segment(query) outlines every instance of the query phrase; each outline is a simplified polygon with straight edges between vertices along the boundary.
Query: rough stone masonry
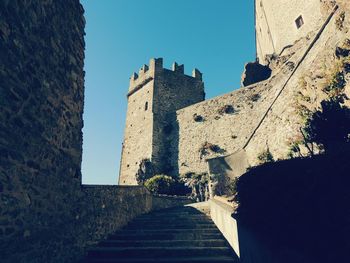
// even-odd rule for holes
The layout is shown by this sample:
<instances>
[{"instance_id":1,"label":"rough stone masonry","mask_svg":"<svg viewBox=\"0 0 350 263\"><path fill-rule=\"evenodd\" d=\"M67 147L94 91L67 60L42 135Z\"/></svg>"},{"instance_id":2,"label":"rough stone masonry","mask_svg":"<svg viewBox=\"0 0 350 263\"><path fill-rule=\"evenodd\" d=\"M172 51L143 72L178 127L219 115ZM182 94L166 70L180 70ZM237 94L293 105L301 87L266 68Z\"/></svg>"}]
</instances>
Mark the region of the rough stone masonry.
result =
<instances>
[{"instance_id":1,"label":"rough stone masonry","mask_svg":"<svg viewBox=\"0 0 350 263\"><path fill-rule=\"evenodd\" d=\"M176 205L187 200L152 197L146 189L141 187L95 186L81 186L81 173L84 84L84 33L85 21L83 15L83 9L78 0L60 1L44 0L13 0L0 2L0 240L0 254L1 262L73 262L83 255L86 249L124 225L134 217L154 209Z\"/></svg>"},{"instance_id":2,"label":"rough stone masonry","mask_svg":"<svg viewBox=\"0 0 350 263\"><path fill-rule=\"evenodd\" d=\"M145 65L140 69L139 74L134 73L130 79L130 84L129 91L127 95L128 102L128 106L124 139L122 150L122 155L120 171L119 184L124 185L132 185L137 184L135 176L143 160L152 160L153 169L155 173L178 174L178 169L177 162L173 162L178 158L177 148L178 144L178 126L176 122L176 110L180 109L204 100L204 85L202 81L202 75L198 70L194 70L192 76L188 76L184 74L184 65L173 64L172 71L163 67L163 62L162 58L150 60L149 66Z\"/></svg>"}]
</instances>

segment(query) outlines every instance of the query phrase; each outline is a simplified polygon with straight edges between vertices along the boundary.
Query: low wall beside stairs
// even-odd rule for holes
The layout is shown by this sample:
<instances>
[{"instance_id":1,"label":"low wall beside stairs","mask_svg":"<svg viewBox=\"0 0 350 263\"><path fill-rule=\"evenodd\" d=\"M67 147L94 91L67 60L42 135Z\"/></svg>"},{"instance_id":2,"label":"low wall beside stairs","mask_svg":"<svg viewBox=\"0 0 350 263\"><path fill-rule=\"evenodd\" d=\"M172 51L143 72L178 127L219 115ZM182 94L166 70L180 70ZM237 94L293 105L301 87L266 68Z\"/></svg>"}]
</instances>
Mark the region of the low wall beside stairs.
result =
<instances>
[{"instance_id":1,"label":"low wall beside stairs","mask_svg":"<svg viewBox=\"0 0 350 263\"><path fill-rule=\"evenodd\" d=\"M138 216L152 211L157 210L181 206L192 202L192 200L186 197L168 196L160 196L152 195L145 187L139 186L124 186L87 185L82 186L83 198L81 206L81 214L79 217L80 223L80 235L78 235L76 244L84 244L80 248L82 253L89 247L106 238L107 236L126 225L133 219Z\"/></svg>"},{"instance_id":2,"label":"low wall beside stairs","mask_svg":"<svg viewBox=\"0 0 350 263\"><path fill-rule=\"evenodd\" d=\"M154 195L152 197L152 210L159 210L167 208L180 206L192 203L194 202L194 200L187 197L181 196L175 196L157 195L158 196Z\"/></svg>"},{"instance_id":3,"label":"low wall beside stairs","mask_svg":"<svg viewBox=\"0 0 350 263\"><path fill-rule=\"evenodd\" d=\"M84 255L86 250L105 239L111 234L128 224L131 220L140 215L156 210L180 206L191 202L189 198L181 197L153 196L146 188L139 186L87 185L83 185L77 188L74 196L62 192L61 195L65 195L70 201L60 204L58 217L52 217L50 211L41 210L40 215L41 220L34 224L25 224L17 226L16 233L24 233L21 235L9 236L2 236L0 239L0 247L2 262L75 262ZM24 214L29 221L36 215L34 207L30 207L27 211L20 211L20 214ZM8 215L8 220L14 220L12 215Z\"/></svg>"}]
</instances>

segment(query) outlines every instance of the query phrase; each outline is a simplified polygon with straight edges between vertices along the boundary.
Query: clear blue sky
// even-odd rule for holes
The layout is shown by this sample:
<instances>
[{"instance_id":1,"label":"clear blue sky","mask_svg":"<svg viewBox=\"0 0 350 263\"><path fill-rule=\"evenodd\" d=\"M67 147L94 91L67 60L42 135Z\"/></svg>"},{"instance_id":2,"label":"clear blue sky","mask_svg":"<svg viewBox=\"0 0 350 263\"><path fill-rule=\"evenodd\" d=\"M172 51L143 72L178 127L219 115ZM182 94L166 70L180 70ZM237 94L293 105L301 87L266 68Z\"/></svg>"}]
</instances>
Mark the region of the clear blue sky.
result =
<instances>
[{"instance_id":1,"label":"clear blue sky","mask_svg":"<svg viewBox=\"0 0 350 263\"><path fill-rule=\"evenodd\" d=\"M189 75L194 67L202 70L208 99L231 91L240 87L240 78L245 63L255 59L254 21L254 9L253 0L107 0L81 0L85 10L86 27L85 96L83 140L83 162L82 167L83 183L90 184L116 184L119 172L119 166L127 103L126 96L130 75L144 64L148 64L150 57L163 57L165 67L170 68L174 61L185 65L185 73Z\"/></svg>"}]
</instances>

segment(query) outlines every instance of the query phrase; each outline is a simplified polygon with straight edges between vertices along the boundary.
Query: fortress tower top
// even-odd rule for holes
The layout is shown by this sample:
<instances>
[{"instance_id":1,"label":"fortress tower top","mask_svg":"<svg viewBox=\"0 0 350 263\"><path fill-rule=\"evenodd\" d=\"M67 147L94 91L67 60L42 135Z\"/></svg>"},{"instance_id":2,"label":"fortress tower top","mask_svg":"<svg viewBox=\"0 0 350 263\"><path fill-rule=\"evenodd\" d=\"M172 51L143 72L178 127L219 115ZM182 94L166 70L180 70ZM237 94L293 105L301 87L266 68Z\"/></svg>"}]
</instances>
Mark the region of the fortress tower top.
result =
<instances>
[{"instance_id":1,"label":"fortress tower top","mask_svg":"<svg viewBox=\"0 0 350 263\"><path fill-rule=\"evenodd\" d=\"M191 76L184 75L184 65L178 65L178 63L174 62L171 70L163 68L163 58L151 58L149 64L150 65L143 65L140 69L138 73L134 72L130 78L130 83L129 87L128 98L130 96L151 81L157 76L161 75L162 71L166 71L170 73L174 73L180 76L191 78ZM197 69L193 69L192 73L192 77L202 82L202 73Z\"/></svg>"}]
</instances>

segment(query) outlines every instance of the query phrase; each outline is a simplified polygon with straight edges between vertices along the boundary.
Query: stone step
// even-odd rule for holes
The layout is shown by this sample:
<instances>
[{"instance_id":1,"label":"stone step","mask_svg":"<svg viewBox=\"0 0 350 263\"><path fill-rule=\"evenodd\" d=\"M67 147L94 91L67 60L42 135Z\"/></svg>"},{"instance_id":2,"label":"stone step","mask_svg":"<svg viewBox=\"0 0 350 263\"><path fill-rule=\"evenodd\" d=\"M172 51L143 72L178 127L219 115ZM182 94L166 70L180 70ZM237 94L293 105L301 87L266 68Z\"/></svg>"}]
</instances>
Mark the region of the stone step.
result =
<instances>
[{"instance_id":1,"label":"stone step","mask_svg":"<svg viewBox=\"0 0 350 263\"><path fill-rule=\"evenodd\" d=\"M129 241L121 240L107 240L100 243L99 246L106 247L185 247L189 246L204 247L218 247L227 245L227 241L223 238L221 239L196 240L127 240Z\"/></svg>"},{"instance_id":2,"label":"stone step","mask_svg":"<svg viewBox=\"0 0 350 263\"><path fill-rule=\"evenodd\" d=\"M232 256L232 251L227 246L221 247L195 247L191 246L189 247L135 247L97 247L93 249L88 252L88 257L93 258L113 258L117 259L125 257L129 257L138 258L138 257L145 258L154 258L167 256L168 257L177 256L175 257L192 256Z\"/></svg>"},{"instance_id":3,"label":"stone step","mask_svg":"<svg viewBox=\"0 0 350 263\"><path fill-rule=\"evenodd\" d=\"M198 210L189 208L184 209L184 207L183 207L179 209L174 209L170 210L166 209L156 210L158 211L153 211L147 214L180 214L178 213L186 214L184 213L191 214L204 214Z\"/></svg>"},{"instance_id":4,"label":"stone step","mask_svg":"<svg viewBox=\"0 0 350 263\"><path fill-rule=\"evenodd\" d=\"M171 224L159 224L155 223L149 224L138 224L140 223L129 224L125 229L131 230L138 229L164 229L168 228L173 229L217 229L214 223L210 224L200 224L190 223L192 224L180 223L180 222L176 224L175 223Z\"/></svg>"},{"instance_id":5,"label":"stone step","mask_svg":"<svg viewBox=\"0 0 350 263\"><path fill-rule=\"evenodd\" d=\"M202 218L198 217L196 218L155 218L139 218L132 221L131 223L151 223L155 222L160 223L175 223L179 222L190 223L194 222L197 223L212 223L212 220L207 218Z\"/></svg>"},{"instance_id":6,"label":"stone step","mask_svg":"<svg viewBox=\"0 0 350 263\"><path fill-rule=\"evenodd\" d=\"M151 229L146 228L142 229L126 229L120 230L114 234L117 235L126 235L130 234L131 235L135 235L139 234L142 235L163 234L179 234L187 233L208 234L221 234L221 232L216 228L200 229L202 228L196 229L185 229L177 228L171 229L167 228L161 229Z\"/></svg>"},{"instance_id":7,"label":"stone step","mask_svg":"<svg viewBox=\"0 0 350 263\"><path fill-rule=\"evenodd\" d=\"M166 221L170 222L187 221L207 221L211 222L212 220L209 218L201 216L182 217L169 217L165 215L164 216L152 217L145 217L139 218L136 220L134 221Z\"/></svg>"},{"instance_id":8,"label":"stone step","mask_svg":"<svg viewBox=\"0 0 350 263\"><path fill-rule=\"evenodd\" d=\"M150 233L143 233L115 234L110 236L109 239L112 240L185 240L183 239L190 240L198 240L219 239L223 238L221 233L199 233L195 231L183 231L179 233L163 233L160 231L156 232Z\"/></svg>"},{"instance_id":9,"label":"stone step","mask_svg":"<svg viewBox=\"0 0 350 263\"><path fill-rule=\"evenodd\" d=\"M237 263L239 262L237 257L223 256L209 256L205 257L175 257L167 258L169 257L149 258L135 258L111 259L90 258L80 262L83 263L162 263L166 262L175 263Z\"/></svg>"},{"instance_id":10,"label":"stone step","mask_svg":"<svg viewBox=\"0 0 350 263\"><path fill-rule=\"evenodd\" d=\"M191 207L181 207L183 208L169 209L154 212L140 216L132 221L124 228L109 236L107 240L103 241L96 247L90 250L86 258L80 262L93 263L110 263L114 262L125 263L156 263L160 262L187 263L219 263L238 262L237 257L221 233L209 217Z\"/></svg>"}]
</instances>

